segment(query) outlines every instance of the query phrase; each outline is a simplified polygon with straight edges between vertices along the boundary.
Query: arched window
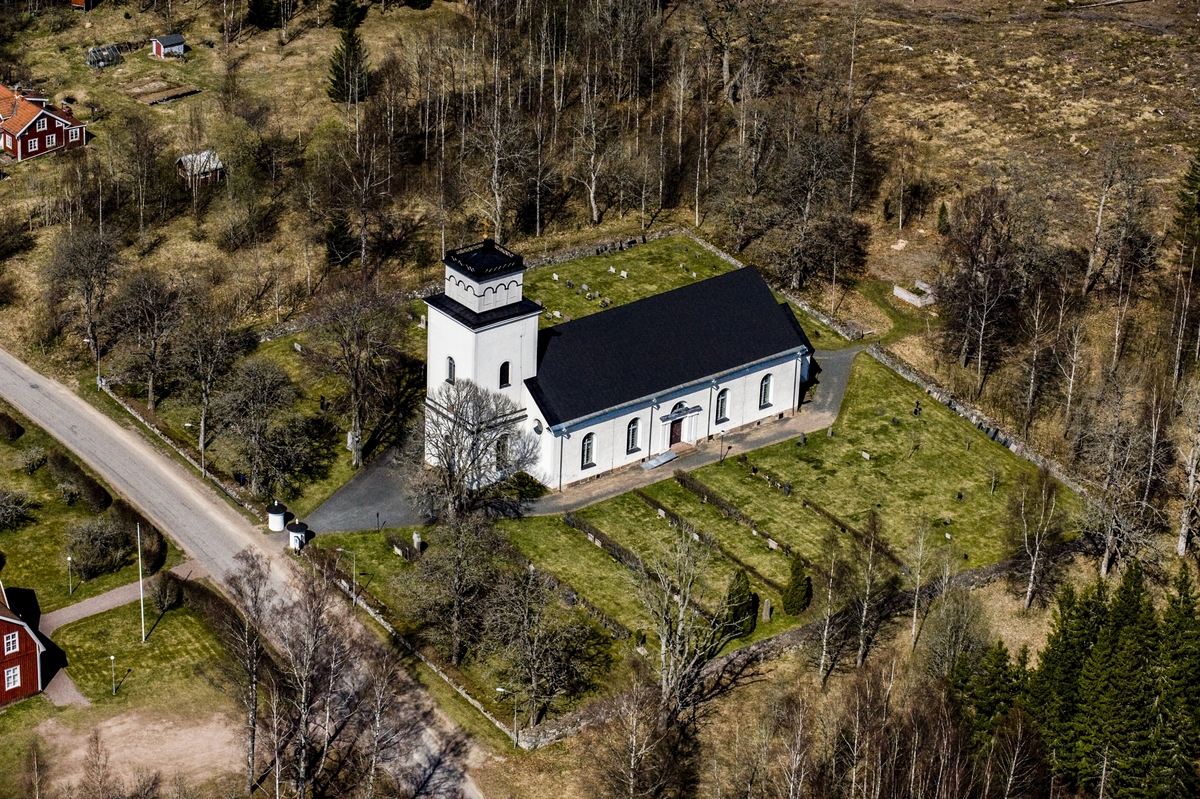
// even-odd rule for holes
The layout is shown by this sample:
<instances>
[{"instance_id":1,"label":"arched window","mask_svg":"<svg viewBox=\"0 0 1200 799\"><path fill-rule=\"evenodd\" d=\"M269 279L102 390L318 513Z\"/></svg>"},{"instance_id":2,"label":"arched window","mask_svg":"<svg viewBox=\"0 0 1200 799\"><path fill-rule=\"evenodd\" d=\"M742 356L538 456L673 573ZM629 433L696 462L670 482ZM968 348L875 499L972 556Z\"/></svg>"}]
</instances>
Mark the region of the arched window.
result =
<instances>
[{"instance_id":1,"label":"arched window","mask_svg":"<svg viewBox=\"0 0 1200 799\"><path fill-rule=\"evenodd\" d=\"M722 389L717 395L715 413L717 423L728 421L728 401L729 389Z\"/></svg>"},{"instance_id":2,"label":"arched window","mask_svg":"<svg viewBox=\"0 0 1200 799\"><path fill-rule=\"evenodd\" d=\"M772 401L772 375L768 374L763 377L760 383L759 398L760 409L770 406Z\"/></svg>"},{"instance_id":3,"label":"arched window","mask_svg":"<svg viewBox=\"0 0 1200 799\"><path fill-rule=\"evenodd\" d=\"M594 444L594 433L589 433L582 439L581 456L581 468L595 467L593 456Z\"/></svg>"},{"instance_id":4,"label":"arched window","mask_svg":"<svg viewBox=\"0 0 1200 799\"><path fill-rule=\"evenodd\" d=\"M501 470L506 469L509 464L509 436L503 435L497 439L495 447L496 451L496 457L497 467Z\"/></svg>"},{"instance_id":5,"label":"arched window","mask_svg":"<svg viewBox=\"0 0 1200 799\"><path fill-rule=\"evenodd\" d=\"M506 361L501 364L499 374L499 384L501 388L509 387L510 383L510 362Z\"/></svg>"},{"instance_id":6,"label":"arched window","mask_svg":"<svg viewBox=\"0 0 1200 799\"><path fill-rule=\"evenodd\" d=\"M627 431L627 453L632 453L638 451L640 446L640 419L635 417L628 422Z\"/></svg>"},{"instance_id":7,"label":"arched window","mask_svg":"<svg viewBox=\"0 0 1200 799\"><path fill-rule=\"evenodd\" d=\"M447 373L446 382L450 383L454 383L456 378L456 368L454 359L451 357L447 357Z\"/></svg>"},{"instance_id":8,"label":"arched window","mask_svg":"<svg viewBox=\"0 0 1200 799\"><path fill-rule=\"evenodd\" d=\"M681 401L675 404L672 409L671 413L673 414L685 409L687 407L685 402Z\"/></svg>"}]
</instances>

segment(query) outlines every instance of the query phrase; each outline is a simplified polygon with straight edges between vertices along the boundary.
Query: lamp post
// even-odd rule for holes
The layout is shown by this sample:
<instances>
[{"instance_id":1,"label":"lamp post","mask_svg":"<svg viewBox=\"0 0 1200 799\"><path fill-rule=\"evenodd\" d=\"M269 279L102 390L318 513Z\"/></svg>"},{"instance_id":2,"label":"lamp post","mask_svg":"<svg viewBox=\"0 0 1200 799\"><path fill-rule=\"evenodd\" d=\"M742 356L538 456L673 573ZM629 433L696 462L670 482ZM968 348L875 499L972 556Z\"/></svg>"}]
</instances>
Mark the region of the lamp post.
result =
<instances>
[{"instance_id":1,"label":"lamp post","mask_svg":"<svg viewBox=\"0 0 1200 799\"><path fill-rule=\"evenodd\" d=\"M69 596L73 594L73 584L71 568L72 558L69 554L67 557L68 570L69 592Z\"/></svg>"},{"instance_id":2,"label":"lamp post","mask_svg":"<svg viewBox=\"0 0 1200 799\"><path fill-rule=\"evenodd\" d=\"M513 736L514 749L519 748L519 735L517 727L517 705L515 693L503 687L497 687L495 690L503 696L508 696L512 697L513 717L513 729L512 738Z\"/></svg>"},{"instance_id":3,"label":"lamp post","mask_svg":"<svg viewBox=\"0 0 1200 799\"><path fill-rule=\"evenodd\" d=\"M145 609L144 602L143 567L141 538L140 531L140 523L137 523L137 530L138 563L139 573L139 597L141 617L141 625L142 635L141 642L145 644L146 638Z\"/></svg>"},{"instance_id":4,"label":"lamp post","mask_svg":"<svg viewBox=\"0 0 1200 799\"><path fill-rule=\"evenodd\" d=\"M116 694L115 669L115 655L110 655L110 664L112 684L112 695L115 696Z\"/></svg>"}]
</instances>

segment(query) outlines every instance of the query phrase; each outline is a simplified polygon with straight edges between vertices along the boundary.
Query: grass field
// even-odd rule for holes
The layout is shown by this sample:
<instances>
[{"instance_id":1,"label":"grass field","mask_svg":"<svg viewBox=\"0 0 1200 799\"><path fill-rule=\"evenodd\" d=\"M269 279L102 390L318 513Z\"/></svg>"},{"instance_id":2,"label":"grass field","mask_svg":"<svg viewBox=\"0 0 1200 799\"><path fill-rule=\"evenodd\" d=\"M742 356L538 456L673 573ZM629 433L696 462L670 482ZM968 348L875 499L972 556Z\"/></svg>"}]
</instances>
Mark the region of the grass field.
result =
<instances>
[{"instance_id":1,"label":"grass field","mask_svg":"<svg viewBox=\"0 0 1200 799\"><path fill-rule=\"evenodd\" d=\"M0 410L19 420L27 431L14 443L0 442L0 487L23 491L37 504L32 511L32 520L14 529L0 531L0 549L8 559L0 577L8 588L29 588L35 590L42 612L49 612L137 580L137 565L135 559L118 571L81 583L78 574L74 574L74 591L70 594L65 549L68 532L73 526L94 516L80 500L69 506L62 501L48 467L44 466L31 476L18 469L18 459L22 451L38 445L47 451L58 445L50 436L18 415L7 404L0 404ZM183 561L183 553L168 541L167 569Z\"/></svg>"},{"instance_id":2,"label":"grass field","mask_svg":"<svg viewBox=\"0 0 1200 799\"><path fill-rule=\"evenodd\" d=\"M81 692L95 705L131 707L147 704L177 703L189 699L188 691L203 693L213 690L208 680L219 681L219 670L227 655L217 638L198 614L186 608L171 610L161 616L147 603L147 642L141 643L139 604L135 602L62 627L54 635L55 642L65 651L68 661L67 672ZM112 676L114 667L118 689L115 697L112 692Z\"/></svg>"},{"instance_id":3,"label":"grass field","mask_svg":"<svg viewBox=\"0 0 1200 799\"><path fill-rule=\"evenodd\" d=\"M1004 522L1009 494L1021 474L1033 474L1034 467L984 436L969 423L870 357L861 354L855 363L850 384L831 438L819 433L808 436L806 447L790 441L748 454L752 462L793 483L794 491L790 499L732 461L697 470L697 477L732 500L765 525L783 525L790 517L819 533L829 525L801 505L801 498L810 498L850 524L861 524L870 509L879 511L885 535L902 559L913 542L917 521L922 517L932 523L938 543L967 555L963 568L993 562L1011 553L1004 541ZM1064 504L1070 512L1078 508L1078 499L1069 493ZM820 540L792 541L804 551ZM924 412L917 418L911 413L918 399ZM780 509L773 517L768 515L768 505ZM996 491L992 491L993 471L996 477Z\"/></svg>"}]
</instances>

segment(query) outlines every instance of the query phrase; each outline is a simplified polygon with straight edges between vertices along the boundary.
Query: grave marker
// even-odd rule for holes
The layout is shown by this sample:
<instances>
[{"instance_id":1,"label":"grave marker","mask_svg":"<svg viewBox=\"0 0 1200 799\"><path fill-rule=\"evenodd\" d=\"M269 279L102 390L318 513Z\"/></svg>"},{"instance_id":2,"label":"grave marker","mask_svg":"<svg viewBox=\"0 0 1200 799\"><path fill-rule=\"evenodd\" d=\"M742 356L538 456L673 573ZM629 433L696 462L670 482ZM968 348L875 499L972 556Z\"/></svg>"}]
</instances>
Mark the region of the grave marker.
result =
<instances>
[{"instance_id":1,"label":"grave marker","mask_svg":"<svg viewBox=\"0 0 1200 799\"><path fill-rule=\"evenodd\" d=\"M765 598L762 603L761 616L761 621L768 624L771 620L772 612L772 604L770 598Z\"/></svg>"},{"instance_id":2,"label":"grave marker","mask_svg":"<svg viewBox=\"0 0 1200 799\"><path fill-rule=\"evenodd\" d=\"M869 452L865 451L861 451L861 454L862 458L869 461L871 458Z\"/></svg>"},{"instance_id":3,"label":"grave marker","mask_svg":"<svg viewBox=\"0 0 1200 799\"><path fill-rule=\"evenodd\" d=\"M554 281L558 281L559 277L557 273L552 273L552 278Z\"/></svg>"},{"instance_id":4,"label":"grave marker","mask_svg":"<svg viewBox=\"0 0 1200 799\"><path fill-rule=\"evenodd\" d=\"M624 279L628 279L628 275L627 271L623 270L620 273L620 277Z\"/></svg>"}]
</instances>

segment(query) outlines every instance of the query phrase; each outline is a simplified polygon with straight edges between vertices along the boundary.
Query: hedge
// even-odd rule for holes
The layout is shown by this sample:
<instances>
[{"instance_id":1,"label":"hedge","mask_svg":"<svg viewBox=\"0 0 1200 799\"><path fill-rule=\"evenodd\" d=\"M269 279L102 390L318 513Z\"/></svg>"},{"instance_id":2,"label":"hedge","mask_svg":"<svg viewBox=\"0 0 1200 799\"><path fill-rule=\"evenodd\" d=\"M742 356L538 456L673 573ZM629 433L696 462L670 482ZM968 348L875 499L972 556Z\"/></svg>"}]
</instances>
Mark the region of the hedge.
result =
<instances>
[{"instance_id":1,"label":"hedge","mask_svg":"<svg viewBox=\"0 0 1200 799\"><path fill-rule=\"evenodd\" d=\"M77 490L89 508L96 514L106 510L112 502L111 496L101 484L89 475L67 455L60 450L54 449L49 453L48 464L55 481L73 486Z\"/></svg>"},{"instance_id":2,"label":"hedge","mask_svg":"<svg viewBox=\"0 0 1200 799\"><path fill-rule=\"evenodd\" d=\"M109 510L110 517L120 530L125 533L136 548L138 527L140 524L143 562L146 574L156 574L165 564L168 552L167 544L161 532L156 528L135 509L123 500L119 498L114 500Z\"/></svg>"},{"instance_id":3,"label":"hedge","mask_svg":"<svg viewBox=\"0 0 1200 799\"><path fill-rule=\"evenodd\" d=\"M22 425L21 425L9 415L0 412L0 438L9 443L13 443L21 437L25 431Z\"/></svg>"}]
</instances>

